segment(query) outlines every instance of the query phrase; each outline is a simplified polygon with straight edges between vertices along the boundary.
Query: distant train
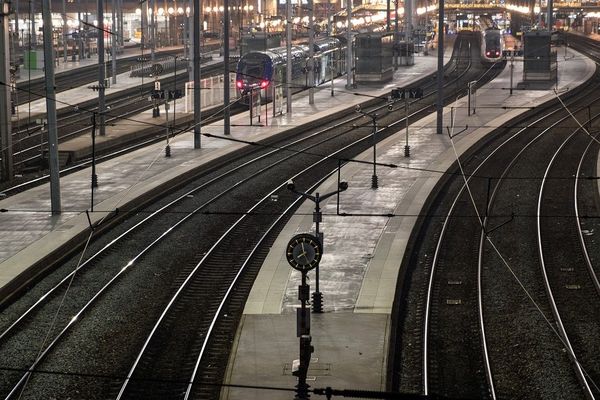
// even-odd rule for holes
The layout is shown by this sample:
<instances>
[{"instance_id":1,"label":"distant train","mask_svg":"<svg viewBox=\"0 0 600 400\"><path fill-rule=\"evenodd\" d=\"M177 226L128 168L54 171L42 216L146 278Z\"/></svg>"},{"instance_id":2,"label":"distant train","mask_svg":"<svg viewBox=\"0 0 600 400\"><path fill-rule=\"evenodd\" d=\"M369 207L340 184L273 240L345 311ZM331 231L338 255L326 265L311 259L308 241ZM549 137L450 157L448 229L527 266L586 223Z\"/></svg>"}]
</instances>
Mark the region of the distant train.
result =
<instances>
[{"instance_id":1,"label":"distant train","mask_svg":"<svg viewBox=\"0 0 600 400\"><path fill-rule=\"evenodd\" d=\"M293 45L291 49L292 69L292 78L291 87L294 92L302 90L309 86L309 74L314 74L314 81L315 87L329 80L340 76L346 72L346 44L344 38L329 37L325 38L315 39L314 44L313 68L310 67L309 44ZM253 90L263 89L263 99L272 100L274 93L273 87L286 84L286 69L287 51L286 47L280 47L262 51L256 51L250 52L241 57L236 67L236 88L243 96Z\"/></svg>"},{"instance_id":2,"label":"distant train","mask_svg":"<svg viewBox=\"0 0 600 400\"><path fill-rule=\"evenodd\" d=\"M504 40L500 29L496 28L488 28L482 31L481 46L481 58L484 63L495 63L500 61L503 59L504 45Z\"/></svg>"}]
</instances>

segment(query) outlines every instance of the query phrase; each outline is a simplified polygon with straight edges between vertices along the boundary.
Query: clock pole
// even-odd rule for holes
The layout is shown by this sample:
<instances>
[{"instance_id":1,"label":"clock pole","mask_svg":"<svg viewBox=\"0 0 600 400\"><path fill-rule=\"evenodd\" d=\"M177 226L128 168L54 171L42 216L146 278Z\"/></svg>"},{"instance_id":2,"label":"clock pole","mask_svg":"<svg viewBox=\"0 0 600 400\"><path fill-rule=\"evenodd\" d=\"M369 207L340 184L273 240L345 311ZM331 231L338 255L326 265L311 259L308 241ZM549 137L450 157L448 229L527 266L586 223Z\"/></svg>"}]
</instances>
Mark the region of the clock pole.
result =
<instances>
[{"instance_id":1,"label":"clock pole","mask_svg":"<svg viewBox=\"0 0 600 400\"><path fill-rule=\"evenodd\" d=\"M312 201L315 203L315 211L313 214L313 222L315 222L315 234L322 247L324 238L323 234L319 229L319 225L322 220L322 215L320 206L320 202L334 195L344 191L348 188L348 183L344 181L338 182L338 190L326 194L321 196L318 192L313 196L304 192L297 191L293 182L287 184L287 189L294 193ZM322 313L323 307L322 294L319 289L319 265L317 262L315 274L315 291L312 295L313 303L313 312L318 313Z\"/></svg>"},{"instance_id":2,"label":"clock pole","mask_svg":"<svg viewBox=\"0 0 600 400\"><path fill-rule=\"evenodd\" d=\"M298 378L295 400L308 400L309 396L307 380L307 374L312 354L315 348L311 345L312 339L310 332L310 314L307 304L310 298L310 288L307 282L307 276L308 272L318 266L320 260L322 255L322 245L318 238L308 233L300 233L291 238L286 248L286 257L290 266L301 273L301 284L298 288L298 298L301 302L301 307L297 309L297 335L300 339L299 346L299 359L293 361L292 374Z\"/></svg>"}]
</instances>

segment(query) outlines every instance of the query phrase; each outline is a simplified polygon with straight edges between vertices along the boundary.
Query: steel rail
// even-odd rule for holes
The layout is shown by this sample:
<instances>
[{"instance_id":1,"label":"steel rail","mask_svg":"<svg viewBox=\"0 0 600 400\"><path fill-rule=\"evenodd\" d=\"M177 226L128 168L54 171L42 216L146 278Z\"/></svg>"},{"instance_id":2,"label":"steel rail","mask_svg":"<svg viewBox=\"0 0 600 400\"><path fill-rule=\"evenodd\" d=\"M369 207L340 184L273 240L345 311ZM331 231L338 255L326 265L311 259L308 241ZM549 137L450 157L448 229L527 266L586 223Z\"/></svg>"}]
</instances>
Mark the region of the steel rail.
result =
<instances>
[{"instance_id":1,"label":"steel rail","mask_svg":"<svg viewBox=\"0 0 600 400\"><path fill-rule=\"evenodd\" d=\"M574 206L575 218L578 228L577 230L582 249L583 254L590 277L597 293L600 295L600 283L589 254L588 247L584 238L583 230L580 221L580 216L578 200L578 189L582 165L586 154L590 149L592 144L597 141L598 134L589 140L588 146L587 146L584 153L579 162L575 178L574 195Z\"/></svg>"},{"instance_id":2,"label":"steel rail","mask_svg":"<svg viewBox=\"0 0 600 400\"><path fill-rule=\"evenodd\" d=\"M561 341L568 351L569 356L575 367L575 371L580 382L583 386L587 398L594 399L594 395L583 370L580 364L573 348L567 332L562 321L561 315L555 300L553 291L548 277L542 243L541 220L541 213L542 201L545 185L548 179L548 174L555 160L566 145L578 132L579 128L568 136L554 153L548 164L541 182L538 196L536 222L537 233L538 251L540 259L540 265L546 291L556 324Z\"/></svg>"},{"instance_id":3,"label":"steel rail","mask_svg":"<svg viewBox=\"0 0 600 400\"><path fill-rule=\"evenodd\" d=\"M453 211L457 204L460 197L467 188L472 176L476 175L486 162L506 145L529 129L545 119L550 115L560 112L562 108L558 108L539 118L522 128L495 148L488 156L484 158L468 177L465 177L466 181L457 194L448 212L442 225L433 257L426 298L426 306L424 323L423 367L424 371L423 376L424 394L428 394L428 347L429 322L434 279L435 271L445 234ZM482 345L484 353L484 364L486 368L486 378L490 387L490 393L495 399L495 392L492 373L489 361L489 354L486 343L485 334L482 305L483 303L481 290L482 284L481 280L483 244L488 237L480 236L478 275L478 292L479 324L482 331ZM503 179L506 175L511 167L527 148L540 138L546 130L535 136L527 145L522 148L508 165L501 175L499 181ZM497 182L490 198L489 208L496 194L496 191L499 186L499 182ZM482 234L486 231L487 217L483 219ZM555 124L557 124L569 118L569 116L566 116Z\"/></svg>"}]
</instances>

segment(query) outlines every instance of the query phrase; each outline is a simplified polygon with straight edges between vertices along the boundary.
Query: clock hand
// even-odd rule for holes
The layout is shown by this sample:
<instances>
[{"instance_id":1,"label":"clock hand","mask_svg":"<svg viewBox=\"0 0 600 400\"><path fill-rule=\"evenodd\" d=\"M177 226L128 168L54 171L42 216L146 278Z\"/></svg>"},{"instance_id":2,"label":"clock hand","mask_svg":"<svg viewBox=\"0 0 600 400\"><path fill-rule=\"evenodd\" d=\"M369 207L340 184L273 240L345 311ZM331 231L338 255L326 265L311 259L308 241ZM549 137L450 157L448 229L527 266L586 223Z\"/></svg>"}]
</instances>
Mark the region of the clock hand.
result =
<instances>
[{"instance_id":1,"label":"clock hand","mask_svg":"<svg viewBox=\"0 0 600 400\"><path fill-rule=\"evenodd\" d=\"M306 258L306 252L304 252L300 253L300 254L295 257L298 258L298 259L303 256Z\"/></svg>"},{"instance_id":2,"label":"clock hand","mask_svg":"<svg viewBox=\"0 0 600 400\"><path fill-rule=\"evenodd\" d=\"M298 259L303 256L307 259L306 255L307 253L304 247L304 243L302 241L301 243L302 253L301 253L295 258L299 258Z\"/></svg>"}]
</instances>

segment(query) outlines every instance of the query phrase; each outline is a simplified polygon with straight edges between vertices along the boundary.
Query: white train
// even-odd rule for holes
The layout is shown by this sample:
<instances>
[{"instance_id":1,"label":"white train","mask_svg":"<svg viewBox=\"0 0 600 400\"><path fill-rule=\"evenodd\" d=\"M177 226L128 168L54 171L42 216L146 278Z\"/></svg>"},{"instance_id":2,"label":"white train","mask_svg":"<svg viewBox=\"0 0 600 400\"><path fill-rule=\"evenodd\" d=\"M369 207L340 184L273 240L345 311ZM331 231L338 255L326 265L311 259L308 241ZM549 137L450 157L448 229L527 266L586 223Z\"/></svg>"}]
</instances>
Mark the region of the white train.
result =
<instances>
[{"instance_id":1,"label":"white train","mask_svg":"<svg viewBox=\"0 0 600 400\"><path fill-rule=\"evenodd\" d=\"M492 27L481 31L482 38L481 41L481 54L482 62L487 63L497 63L503 59L504 46L505 47L502 33L501 33L500 29Z\"/></svg>"}]
</instances>

